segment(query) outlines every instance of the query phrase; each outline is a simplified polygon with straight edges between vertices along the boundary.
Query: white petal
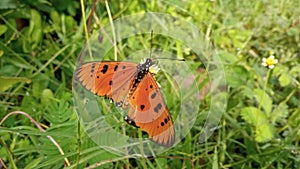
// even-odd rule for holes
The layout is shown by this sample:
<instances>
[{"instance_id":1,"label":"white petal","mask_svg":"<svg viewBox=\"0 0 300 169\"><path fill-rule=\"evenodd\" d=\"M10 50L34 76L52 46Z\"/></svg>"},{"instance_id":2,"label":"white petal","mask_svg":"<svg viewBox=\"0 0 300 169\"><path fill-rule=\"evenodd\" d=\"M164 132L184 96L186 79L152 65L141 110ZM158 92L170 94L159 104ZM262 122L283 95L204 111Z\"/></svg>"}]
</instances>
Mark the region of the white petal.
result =
<instances>
[{"instance_id":1,"label":"white petal","mask_svg":"<svg viewBox=\"0 0 300 169\"><path fill-rule=\"evenodd\" d=\"M269 59L275 59L275 58L272 54L270 57L269 55Z\"/></svg>"},{"instance_id":2,"label":"white petal","mask_svg":"<svg viewBox=\"0 0 300 169\"><path fill-rule=\"evenodd\" d=\"M278 59L275 59L274 62L274 64L277 64L278 63Z\"/></svg>"},{"instance_id":3,"label":"white petal","mask_svg":"<svg viewBox=\"0 0 300 169\"><path fill-rule=\"evenodd\" d=\"M263 62L267 62L265 61L268 59L264 58L262 60Z\"/></svg>"},{"instance_id":4,"label":"white petal","mask_svg":"<svg viewBox=\"0 0 300 169\"><path fill-rule=\"evenodd\" d=\"M267 64L263 62L262 65L263 66L267 66Z\"/></svg>"},{"instance_id":5,"label":"white petal","mask_svg":"<svg viewBox=\"0 0 300 169\"><path fill-rule=\"evenodd\" d=\"M270 65L269 68L272 69L274 68L274 65Z\"/></svg>"}]
</instances>

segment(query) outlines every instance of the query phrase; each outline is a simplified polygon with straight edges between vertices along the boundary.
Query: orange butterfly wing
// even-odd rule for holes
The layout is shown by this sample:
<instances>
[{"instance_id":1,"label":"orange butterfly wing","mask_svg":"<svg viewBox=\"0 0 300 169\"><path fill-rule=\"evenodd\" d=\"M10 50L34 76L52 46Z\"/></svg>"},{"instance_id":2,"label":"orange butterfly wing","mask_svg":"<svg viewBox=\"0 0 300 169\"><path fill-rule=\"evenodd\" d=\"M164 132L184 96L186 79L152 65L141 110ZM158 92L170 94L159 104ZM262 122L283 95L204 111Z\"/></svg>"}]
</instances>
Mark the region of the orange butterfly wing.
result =
<instances>
[{"instance_id":1,"label":"orange butterfly wing","mask_svg":"<svg viewBox=\"0 0 300 169\"><path fill-rule=\"evenodd\" d=\"M123 62L104 61L102 62L94 62L86 63L79 67L76 72L77 77L83 86L87 89L91 91L91 92L100 96L104 96L111 99L116 102L117 105L122 106L122 104L126 98L130 88L132 84L133 79L137 69L137 63Z\"/></svg>"},{"instance_id":2,"label":"orange butterfly wing","mask_svg":"<svg viewBox=\"0 0 300 169\"><path fill-rule=\"evenodd\" d=\"M157 84L154 79L151 73L148 72L138 85L132 92L131 90L134 83L135 77L137 74L137 68L138 64L135 63L125 62L103 61L101 62L94 62L86 63L79 67L76 72L76 76L83 86L95 94L109 98L116 102L117 105L127 109L128 99L132 106L128 114L128 119L126 121L135 126L140 128L148 133L150 138L155 142L161 145L168 147L173 145L175 140L175 133L172 119L162 95Z\"/></svg>"},{"instance_id":3,"label":"orange butterfly wing","mask_svg":"<svg viewBox=\"0 0 300 169\"><path fill-rule=\"evenodd\" d=\"M169 147L173 145L175 140L175 133L172 118L168 110L167 106L165 102L162 94L160 91L158 86L151 73L148 72L138 86L130 98L130 102L132 106L128 114L127 122L131 123L135 126L138 127L147 132L152 141L164 146Z\"/></svg>"}]
</instances>

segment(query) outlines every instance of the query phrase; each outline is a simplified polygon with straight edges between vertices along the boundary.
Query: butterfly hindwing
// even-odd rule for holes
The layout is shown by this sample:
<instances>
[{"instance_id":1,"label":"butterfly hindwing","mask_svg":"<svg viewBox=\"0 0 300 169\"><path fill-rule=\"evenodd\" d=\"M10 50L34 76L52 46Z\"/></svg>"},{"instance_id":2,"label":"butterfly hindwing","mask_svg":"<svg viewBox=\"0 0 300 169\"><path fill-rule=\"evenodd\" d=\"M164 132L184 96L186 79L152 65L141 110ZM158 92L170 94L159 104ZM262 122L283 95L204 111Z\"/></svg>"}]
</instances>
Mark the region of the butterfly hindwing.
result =
<instances>
[{"instance_id":1,"label":"butterfly hindwing","mask_svg":"<svg viewBox=\"0 0 300 169\"><path fill-rule=\"evenodd\" d=\"M134 121L134 125L140 128L148 133L150 138L155 142L161 145L168 147L174 144L175 139L175 135L173 123L172 118L170 114L161 92L151 73L148 73L143 79L140 83L138 87L134 92L130 98L130 102L132 106L128 114L129 118Z\"/></svg>"}]
</instances>

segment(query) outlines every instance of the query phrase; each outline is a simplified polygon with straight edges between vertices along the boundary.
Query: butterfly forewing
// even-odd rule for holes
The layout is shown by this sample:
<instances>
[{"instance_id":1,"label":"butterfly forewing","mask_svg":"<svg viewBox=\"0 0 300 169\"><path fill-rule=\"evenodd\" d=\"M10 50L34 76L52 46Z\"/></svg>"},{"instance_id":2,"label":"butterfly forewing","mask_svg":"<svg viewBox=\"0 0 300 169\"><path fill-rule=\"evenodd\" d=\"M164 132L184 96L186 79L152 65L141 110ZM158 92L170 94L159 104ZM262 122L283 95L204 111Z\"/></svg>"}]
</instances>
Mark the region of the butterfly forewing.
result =
<instances>
[{"instance_id":1,"label":"butterfly forewing","mask_svg":"<svg viewBox=\"0 0 300 169\"><path fill-rule=\"evenodd\" d=\"M135 125L148 133L151 139L161 145L169 147L174 144L175 139L175 135L173 123L172 119L166 104L160 91L158 86L153 77L151 73L148 73L143 79L140 83L138 87L130 98L130 102L132 105L128 115L130 119L134 121Z\"/></svg>"},{"instance_id":2,"label":"butterfly forewing","mask_svg":"<svg viewBox=\"0 0 300 169\"><path fill-rule=\"evenodd\" d=\"M122 102L127 95L135 73L137 64L133 63L125 62L118 62L104 61L102 62L94 62L86 63L79 67L77 71L77 77L84 87L94 93L100 96L104 96L111 99L117 103Z\"/></svg>"}]
</instances>

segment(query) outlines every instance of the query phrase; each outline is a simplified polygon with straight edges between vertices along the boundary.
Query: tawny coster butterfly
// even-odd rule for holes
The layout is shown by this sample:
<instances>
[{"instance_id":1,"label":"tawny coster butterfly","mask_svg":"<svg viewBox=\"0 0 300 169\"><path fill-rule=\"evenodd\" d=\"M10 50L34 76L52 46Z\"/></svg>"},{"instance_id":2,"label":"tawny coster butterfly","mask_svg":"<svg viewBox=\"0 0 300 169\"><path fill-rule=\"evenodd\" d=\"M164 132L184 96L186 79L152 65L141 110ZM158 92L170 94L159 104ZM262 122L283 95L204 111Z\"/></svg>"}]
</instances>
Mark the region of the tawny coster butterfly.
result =
<instances>
[{"instance_id":1,"label":"tawny coster butterfly","mask_svg":"<svg viewBox=\"0 0 300 169\"><path fill-rule=\"evenodd\" d=\"M159 87L154 78L154 75L159 69L153 60L148 58L141 61L140 64L129 62L112 61L90 62L84 64L79 67L76 72L77 78L86 89L99 96L104 96L117 104L115 105L121 107L124 109L129 109L128 115L124 118L126 122L131 125L139 128L148 133L150 139L160 145L168 147L172 146L175 141L175 133L172 119Z\"/></svg>"}]
</instances>

